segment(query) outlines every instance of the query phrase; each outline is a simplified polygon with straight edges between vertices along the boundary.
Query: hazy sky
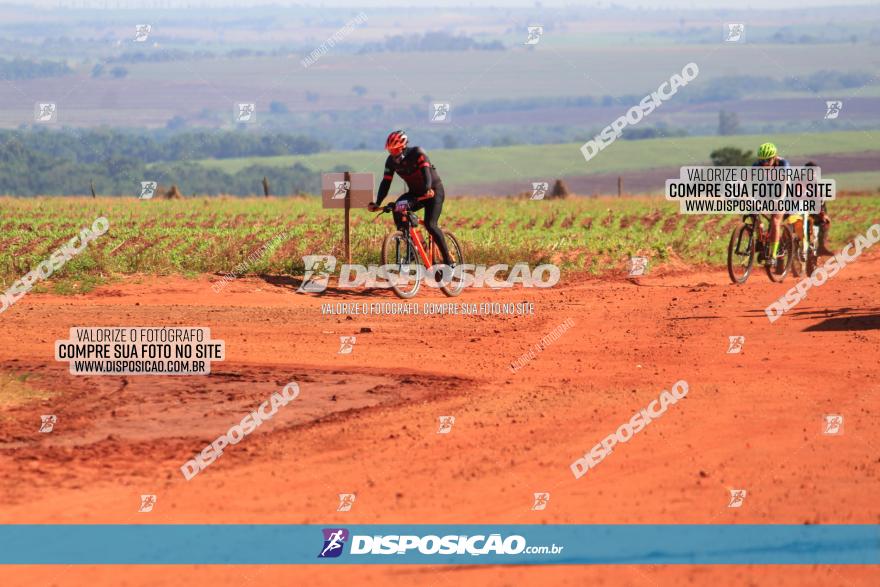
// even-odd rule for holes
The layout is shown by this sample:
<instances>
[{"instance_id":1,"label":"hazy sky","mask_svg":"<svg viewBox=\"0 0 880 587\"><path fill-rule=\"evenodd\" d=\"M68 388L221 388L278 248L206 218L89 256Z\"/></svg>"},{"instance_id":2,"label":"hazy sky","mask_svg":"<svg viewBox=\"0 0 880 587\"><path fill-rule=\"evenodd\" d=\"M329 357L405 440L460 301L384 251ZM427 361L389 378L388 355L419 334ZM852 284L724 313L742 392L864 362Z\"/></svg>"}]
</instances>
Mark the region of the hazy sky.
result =
<instances>
[{"instance_id":1,"label":"hazy sky","mask_svg":"<svg viewBox=\"0 0 880 587\"><path fill-rule=\"evenodd\" d=\"M535 6L535 0L432 0L428 3L417 0L194 0L0 0L0 4L28 5L41 8L63 6L88 6L99 7L104 5L126 7L242 6L263 5L298 5L334 7L342 6L353 7L387 6L391 5L447 7L464 6ZM690 0L542 0L541 5L547 7L570 5L583 6L607 6L614 4L630 7L709 9L713 8L734 9L752 8L756 10L771 8L802 8L806 6L847 6L876 4L877 0Z\"/></svg>"}]
</instances>

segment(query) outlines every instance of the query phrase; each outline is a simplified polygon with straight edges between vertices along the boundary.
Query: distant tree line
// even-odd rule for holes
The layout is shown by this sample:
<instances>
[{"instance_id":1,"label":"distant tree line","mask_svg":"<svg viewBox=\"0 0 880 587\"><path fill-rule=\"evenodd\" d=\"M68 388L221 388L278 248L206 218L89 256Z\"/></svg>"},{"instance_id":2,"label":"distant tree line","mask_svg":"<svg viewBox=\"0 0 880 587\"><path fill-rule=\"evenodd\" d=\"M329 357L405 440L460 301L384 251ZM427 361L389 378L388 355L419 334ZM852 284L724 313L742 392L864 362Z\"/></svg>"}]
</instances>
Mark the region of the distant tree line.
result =
<instances>
[{"instance_id":1,"label":"distant tree line","mask_svg":"<svg viewBox=\"0 0 880 587\"><path fill-rule=\"evenodd\" d=\"M715 150L710 153L710 158L714 166L746 166L752 164L756 157L756 152L742 149L730 146L726 146Z\"/></svg>"},{"instance_id":2,"label":"distant tree line","mask_svg":"<svg viewBox=\"0 0 880 587\"><path fill-rule=\"evenodd\" d=\"M92 184L99 195L139 195L141 181L156 181L163 185L177 185L186 194L212 195L221 194L245 195L262 193L261 180L266 176L275 196L302 192L313 193L320 191L320 178L318 173L297 162L289 168L254 165L233 173L192 163L161 163L149 166L142 161L130 157L114 156L100 162L84 163L58 158L29 149L17 141L10 141L0 146L0 194L21 196L44 195L88 195Z\"/></svg>"},{"instance_id":3,"label":"distant tree line","mask_svg":"<svg viewBox=\"0 0 880 587\"><path fill-rule=\"evenodd\" d=\"M429 32L424 34L396 35L379 42L372 42L349 46L349 50L354 50L359 53L390 52L436 51L499 50L505 49L504 44L497 40L481 42L464 35L454 35L444 32ZM129 51L105 59L105 63L123 63L127 64L154 63L200 59L269 57L275 57L301 54L305 47L280 47L272 50L257 50L245 48L237 48L221 53L202 50L189 51L182 49L149 49ZM309 52L314 48L308 45Z\"/></svg>"},{"instance_id":4,"label":"distant tree line","mask_svg":"<svg viewBox=\"0 0 880 587\"><path fill-rule=\"evenodd\" d=\"M454 35L441 31L420 34L404 35L395 35L387 38L383 41L366 43L361 46L359 53L386 52L412 52L445 51L494 50L504 50L505 46L498 40L482 42L464 35Z\"/></svg>"},{"instance_id":5,"label":"distant tree line","mask_svg":"<svg viewBox=\"0 0 880 587\"><path fill-rule=\"evenodd\" d=\"M748 41L752 43L783 44L834 44L845 43L856 44L861 43L874 44L880 41L880 28L874 27L856 30L848 23L828 21L822 24L817 23L806 30L800 25L788 25L774 31L756 27L747 27ZM697 26L683 27L656 32L658 36L671 38L680 43L716 43L720 40L718 27Z\"/></svg>"},{"instance_id":6,"label":"distant tree line","mask_svg":"<svg viewBox=\"0 0 880 587\"><path fill-rule=\"evenodd\" d=\"M266 156L315 153L325 146L311 138L280 133L264 134L229 131L193 131L173 134L153 133L146 134L113 130L58 130L35 129L27 131L0 130L0 194L19 195L40 195L88 194L91 181L99 194L128 194L137 192L141 181L157 181L166 185L177 184L185 193L242 195L260 193L260 181L265 175L276 194L317 191L321 188L318 174L299 163L287 168L252 165L234 174L186 161L195 159Z\"/></svg>"},{"instance_id":7,"label":"distant tree line","mask_svg":"<svg viewBox=\"0 0 880 587\"><path fill-rule=\"evenodd\" d=\"M107 69L104 63L99 63L94 65L91 71L91 77L96 78L102 77L106 73L115 79L120 79L125 77L128 75L128 71L125 67L118 65L111 68Z\"/></svg>"},{"instance_id":8,"label":"distant tree line","mask_svg":"<svg viewBox=\"0 0 880 587\"><path fill-rule=\"evenodd\" d=\"M139 63L150 63L213 58L217 55L208 51L189 51L178 49L158 49L154 50L150 50L128 51L115 56L108 57L104 62L109 63L126 63L130 64Z\"/></svg>"},{"instance_id":9,"label":"distant tree line","mask_svg":"<svg viewBox=\"0 0 880 587\"><path fill-rule=\"evenodd\" d=\"M791 76L781 79L763 76L724 76L710 79L693 92L685 92L685 99L693 103L734 100L752 96L759 97L765 93L777 91L810 92L817 92L864 87L877 84L877 79L868 72L847 72L823 70L801 77Z\"/></svg>"},{"instance_id":10,"label":"distant tree line","mask_svg":"<svg viewBox=\"0 0 880 587\"><path fill-rule=\"evenodd\" d=\"M163 131L131 131L111 129L72 129L54 130L37 128L30 130L0 130L0 145L19 143L26 149L79 163L93 163L107 160L112 157L123 157L135 159L148 163L197 159L252 157L315 153L326 149L327 145L311 137L281 133L262 133L226 130L194 130L175 133Z\"/></svg>"},{"instance_id":11,"label":"distant tree line","mask_svg":"<svg viewBox=\"0 0 880 587\"><path fill-rule=\"evenodd\" d=\"M0 79L11 80L18 80L51 77L57 77L70 74L74 71L64 62L43 60L39 61L27 59L17 58L10 59L0 58Z\"/></svg>"},{"instance_id":12,"label":"distant tree line","mask_svg":"<svg viewBox=\"0 0 880 587\"><path fill-rule=\"evenodd\" d=\"M878 83L874 76L866 72L845 72L822 70L803 77L787 77L783 79L761 76L726 76L713 78L694 84L681 92L681 99L690 103L700 103L735 100L774 91L802 91L818 92L861 87ZM645 94L627 94L615 96L533 97L523 98L502 98L466 103L454 106L456 115L463 115L532 110L547 108L581 108L627 106L638 104Z\"/></svg>"}]
</instances>

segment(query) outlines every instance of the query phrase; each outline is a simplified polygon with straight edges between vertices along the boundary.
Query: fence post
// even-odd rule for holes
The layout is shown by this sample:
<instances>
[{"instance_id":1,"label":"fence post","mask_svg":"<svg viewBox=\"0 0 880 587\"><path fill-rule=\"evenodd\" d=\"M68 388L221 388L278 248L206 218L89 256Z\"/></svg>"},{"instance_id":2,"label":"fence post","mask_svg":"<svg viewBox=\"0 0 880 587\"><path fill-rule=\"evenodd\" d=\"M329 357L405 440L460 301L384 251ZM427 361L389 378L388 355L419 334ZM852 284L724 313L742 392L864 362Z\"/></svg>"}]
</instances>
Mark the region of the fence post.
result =
<instances>
[{"instance_id":1,"label":"fence post","mask_svg":"<svg viewBox=\"0 0 880 587\"><path fill-rule=\"evenodd\" d=\"M351 190L350 180L351 182L350 172L346 171L344 174L344 180L348 187L346 190L344 212L344 249L346 261L348 265L352 264L350 245L350 206L351 202L350 198Z\"/></svg>"}]
</instances>

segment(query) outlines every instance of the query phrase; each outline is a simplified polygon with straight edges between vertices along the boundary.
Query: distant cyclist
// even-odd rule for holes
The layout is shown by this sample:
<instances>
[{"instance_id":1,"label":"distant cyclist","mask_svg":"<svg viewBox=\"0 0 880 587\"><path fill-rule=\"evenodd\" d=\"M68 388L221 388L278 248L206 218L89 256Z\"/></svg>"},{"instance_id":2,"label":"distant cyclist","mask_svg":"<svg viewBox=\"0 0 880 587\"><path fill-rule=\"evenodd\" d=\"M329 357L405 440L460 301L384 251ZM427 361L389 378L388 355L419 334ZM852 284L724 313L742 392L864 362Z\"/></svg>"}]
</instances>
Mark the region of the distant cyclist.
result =
<instances>
[{"instance_id":1,"label":"distant cyclist","mask_svg":"<svg viewBox=\"0 0 880 587\"><path fill-rule=\"evenodd\" d=\"M772 143L768 143L761 144L758 150L758 160L753 163L753 166L772 167L791 167L788 161L778 156L777 147ZM778 253L782 222L784 215L783 213L769 215L771 219L770 238L771 242L770 259L765 261L769 262L779 257Z\"/></svg>"},{"instance_id":2,"label":"distant cyclist","mask_svg":"<svg viewBox=\"0 0 880 587\"><path fill-rule=\"evenodd\" d=\"M408 191L397 199L394 211L394 218L398 229L403 230L402 223L404 216L409 210L416 211L424 208L424 223L432 238L437 245L446 265L452 265L446 242L438 223L442 210L445 194L442 182L424 150L417 146L408 147L408 138L404 131L396 130L387 137L386 150L390 153L386 160L383 179L379 187L376 203L368 206L369 211L377 211L387 195L395 172L406 182Z\"/></svg>"},{"instance_id":3,"label":"distant cyclist","mask_svg":"<svg viewBox=\"0 0 880 587\"><path fill-rule=\"evenodd\" d=\"M826 202L823 200L820 213L818 214L816 223L819 229L817 254L824 256L831 256L835 254L828 249L826 244L831 222L830 217L827 211ZM808 167L814 167L818 166L816 162L810 161L804 164Z\"/></svg>"}]
</instances>

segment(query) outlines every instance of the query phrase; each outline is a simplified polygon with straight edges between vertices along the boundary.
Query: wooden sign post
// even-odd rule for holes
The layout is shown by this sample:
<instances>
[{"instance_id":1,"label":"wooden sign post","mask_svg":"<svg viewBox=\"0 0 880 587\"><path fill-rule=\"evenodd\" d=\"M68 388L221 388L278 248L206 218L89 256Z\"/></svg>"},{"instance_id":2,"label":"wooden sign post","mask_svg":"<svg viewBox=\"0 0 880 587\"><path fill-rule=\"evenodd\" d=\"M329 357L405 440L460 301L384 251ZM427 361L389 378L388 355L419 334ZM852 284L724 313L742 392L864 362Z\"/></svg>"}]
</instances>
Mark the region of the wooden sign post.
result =
<instances>
[{"instance_id":1,"label":"wooden sign post","mask_svg":"<svg viewBox=\"0 0 880 587\"><path fill-rule=\"evenodd\" d=\"M350 214L351 202L350 191L351 181L350 172L344 172L344 182L346 192L344 200L345 204L344 211L344 233L343 238L346 263L351 264L350 233Z\"/></svg>"},{"instance_id":2,"label":"wooden sign post","mask_svg":"<svg viewBox=\"0 0 880 587\"><path fill-rule=\"evenodd\" d=\"M339 172L322 174L322 208L344 208L343 244L346 263L351 264L350 219L350 209L355 208L366 208L374 199L374 178L372 173L364 173Z\"/></svg>"}]
</instances>

